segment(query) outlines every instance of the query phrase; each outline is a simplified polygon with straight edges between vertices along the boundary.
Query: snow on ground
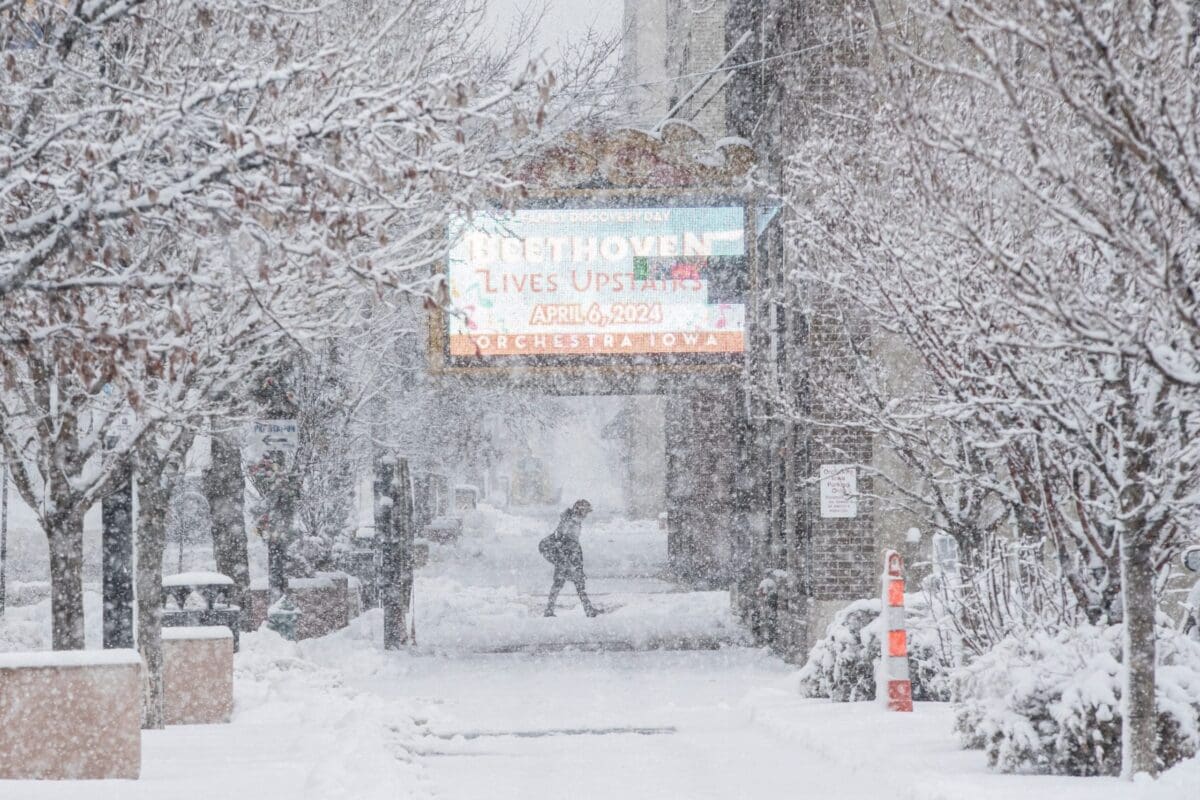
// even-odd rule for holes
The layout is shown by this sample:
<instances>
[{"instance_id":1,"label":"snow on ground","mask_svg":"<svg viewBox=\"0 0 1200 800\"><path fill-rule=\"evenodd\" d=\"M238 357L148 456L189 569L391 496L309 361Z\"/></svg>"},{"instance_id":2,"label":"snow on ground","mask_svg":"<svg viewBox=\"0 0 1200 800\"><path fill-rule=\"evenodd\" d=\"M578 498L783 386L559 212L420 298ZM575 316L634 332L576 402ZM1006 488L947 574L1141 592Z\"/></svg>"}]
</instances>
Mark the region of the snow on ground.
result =
<instances>
[{"instance_id":1,"label":"snow on ground","mask_svg":"<svg viewBox=\"0 0 1200 800\"><path fill-rule=\"evenodd\" d=\"M537 543L555 530L562 508L549 508L521 516L482 504L478 511L468 512L464 519L464 534L457 543L432 546L431 563L420 574L452 575L467 584L481 586L514 586L522 590L546 592L553 570L538 552ZM674 585L660 579L668 561L666 535L655 521L633 521L593 514L584 523L581 539L589 581L598 584L601 592L610 581L638 581L649 590L671 591Z\"/></svg>"},{"instance_id":2,"label":"snow on ground","mask_svg":"<svg viewBox=\"0 0 1200 800\"><path fill-rule=\"evenodd\" d=\"M47 597L29 605L14 605L6 608L0 620L0 652L47 650L51 648L50 611L50 601ZM85 620L85 642L89 649L100 648L102 643L102 599L100 593L93 589L85 589L84 596Z\"/></svg>"},{"instance_id":3,"label":"snow on ground","mask_svg":"<svg viewBox=\"0 0 1200 800\"><path fill-rule=\"evenodd\" d=\"M880 788L887 787L887 796L908 800L1012 800L1184 800L1200 796L1200 755L1176 767L1153 781L1144 775L1132 784L1115 778L1077 778L1062 776L1000 774L987 769L983 752L961 750L952 733L952 706L947 703L916 703L913 713L889 713L873 702L841 703L800 698L791 680L787 684L751 690L739 705L760 728L788 742L795 750L820 759L825 769L849 775L866 769Z\"/></svg>"},{"instance_id":4,"label":"snow on ground","mask_svg":"<svg viewBox=\"0 0 1200 800\"><path fill-rule=\"evenodd\" d=\"M143 735L143 778L136 782L1 782L0 797L22 800L136 800L196 796L224 800L303 800L397 798L532 800L760 798L786 796L920 800L1191 800L1200 784L1200 758L1181 765L1156 781L1010 776L988 772L981 753L957 749L948 706L919 703L914 714L889 714L873 703L839 704L798 698L793 669L764 651L740 645L724 593L679 591L661 578L666 546L656 526L601 519L585 528L584 547L598 602L615 610L594 620L583 617L574 598L564 598L558 618L539 617L551 569L536 553L536 542L553 527L554 517L524 518L489 510L473 516L461 542L437 547L417 583L417 649L384 653L379 610L368 612L345 629L318 640L290 643L267 631L245 635L236 661L234 718L230 725L173 727ZM48 605L44 603L11 610L0 627L0 650L47 645ZM89 597L89 638L99 618L98 597ZM663 643L704 646L698 650L644 648Z\"/></svg>"},{"instance_id":5,"label":"snow on ground","mask_svg":"<svg viewBox=\"0 0 1200 800\"><path fill-rule=\"evenodd\" d=\"M716 651L574 652L417 657L391 663L386 670L357 684L382 695L402 689L424 704L430 735L422 744L428 781L442 800L561 798L575 800L656 798L697 800L789 796L798 788L793 749L753 726L735 708L736 699L750 686L780 677L786 670L778 661L753 650L734 648ZM808 783L834 797L839 781L827 774Z\"/></svg>"},{"instance_id":6,"label":"snow on ground","mask_svg":"<svg viewBox=\"0 0 1200 800\"><path fill-rule=\"evenodd\" d=\"M0 797L15 800L159 800L163 798L204 798L208 800L386 800L430 797L420 760L414 753L419 734L412 715L413 704L401 696L384 697L347 688L343 671L324 668L302 658L297 646L268 631L242 635L243 650L235 659L235 717L230 725L176 726L142 733L142 775L138 781L0 781Z\"/></svg>"},{"instance_id":7,"label":"snow on ground","mask_svg":"<svg viewBox=\"0 0 1200 800\"><path fill-rule=\"evenodd\" d=\"M748 688L785 680L792 669L761 650L729 646L717 650L616 652L564 650L529 653L433 653L383 654L374 644L381 635L378 610L333 636L299 645L304 657L324 666L341 669L349 687L380 698L403 697L412 704L425 735L415 742L433 795L444 800L590 798L758 798L787 793L796 787L792 747L753 725L737 704ZM842 781L828 774L808 782L833 793Z\"/></svg>"},{"instance_id":8,"label":"snow on ground","mask_svg":"<svg viewBox=\"0 0 1200 800\"><path fill-rule=\"evenodd\" d=\"M518 516L486 506L467 516L461 541L431 546L430 563L418 573L415 591L415 618L418 646L425 651L501 651L564 648L646 649L660 647L710 648L745 638L731 610L727 592L682 592L662 577L666 564L666 537L655 522L633 522L617 518L587 520L582 537L590 598L608 612L595 619L585 618L571 583L560 594L556 618L542 617L553 569L537 551L538 540L555 530L557 510L536 517Z\"/></svg>"},{"instance_id":9,"label":"snow on ground","mask_svg":"<svg viewBox=\"0 0 1200 800\"><path fill-rule=\"evenodd\" d=\"M416 634L419 649L441 651L506 651L574 647L580 649L714 648L722 643L741 640L744 636L730 609L727 592L666 593L644 594L629 592L596 593L592 598L598 607L610 610L594 619L585 616L569 586L560 597L556 617L545 619L546 589L537 595L517 591L512 587L487 588L464 585L451 578L427 578L417 583Z\"/></svg>"},{"instance_id":10,"label":"snow on ground","mask_svg":"<svg viewBox=\"0 0 1200 800\"><path fill-rule=\"evenodd\" d=\"M436 653L384 654L374 645L382 636L378 612L371 612L346 631L299 646L305 658L343 672L350 687L381 698L402 697L411 702L425 734L415 744L435 796L447 800L531 798L760 798L776 795L877 799L881 793L906 800L1008 800L1191 800L1200 774L1200 758L1180 766L1156 781L1143 780L1132 786L1117 780L1003 775L987 770L983 753L959 750L951 730L951 707L921 702L913 714L890 714L873 703L842 704L802 699L796 694L793 669L762 650L735 645L704 651L603 652L571 650L524 653Z\"/></svg>"}]
</instances>

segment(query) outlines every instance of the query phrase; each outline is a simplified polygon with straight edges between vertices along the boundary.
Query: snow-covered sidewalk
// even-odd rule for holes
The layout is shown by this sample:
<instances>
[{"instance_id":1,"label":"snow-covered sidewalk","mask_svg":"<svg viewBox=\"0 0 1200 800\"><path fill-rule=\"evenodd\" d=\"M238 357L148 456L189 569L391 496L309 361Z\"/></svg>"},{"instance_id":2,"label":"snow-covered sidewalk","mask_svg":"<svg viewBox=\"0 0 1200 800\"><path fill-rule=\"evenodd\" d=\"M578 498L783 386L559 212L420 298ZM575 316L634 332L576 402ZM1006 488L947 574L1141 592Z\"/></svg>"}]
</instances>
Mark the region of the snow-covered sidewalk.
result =
<instances>
[{"instance_id":1,"label":"snow-covered sidewalk","mask_svg":"<svg viewBox=\"0 0 1200 800\"><path fill-rule=\"evenodd\" d=\"M430 563L417 573L414 608L418 647L423 652L526 652L569 648L621 650L670 649L706 649L746 640L744 632L731 610L727 591L685 592L661 577L666 569L666 536L654 522L613 519L586 522L582 539L590 598L606 613L595 619L585 618L570 583L559 598L557 618L542 617L553 569L538 552L537 542L555 528L556 516L526 517L485 506L467 516L461 541L432 547Z\"/></svg>"},{"instance_id":2,"label":"snow-covered sidewalk","mask_svg":"<svg viewBox=\"0 0 1200 800\"><path fill-rule=\"evenodd\" d=\"M761 798L777 795L875 799L882 795L910 800L1190 800L1200 784L1200 758L1180 766L1156 781L1142 780L1133 785L1112 779L1001 775L987 769L983 753L960 750L952 733L950 705L920 703L913 714L888 713L873 703L844 704L801 699L795 690L794 669L762 650L736 645L705 651L482 653L383 653L373 642L382 636L376 611L343 632L299 646L305 657L334 670L341 664L348 687L380 698L401 700L419 719L419 734L413 745L424 767L425 787L445 800L556 798L588 799Z\"/></svg>"},{"instance_id":3,"label":"snow-covered sidewalk","mask_svg":"<svg viewBox=\"0 0 1200 800\"><path fill-rule=\"evenodd\" d=\"M201 797L225 800L325 800L331 798L553 799L690 800L802 796L874 800L882 794L907 800L1001 800L1191 800L1200 781L1200 759L1181 765L1156 782L999 775L987 770L981 753L959 751L950 732L950 708L922 703L912 715L889 714L872 703L840 704L800 699L792 689L792 669L764 651L740 646L704 651L485 653L384 653L379 645L380 615L375 610L345 630L320 640L289 644L268 632L248 635L237 659L236 712L231 725L176 727L144 734L143 778L135 782L11 782L0 785L1 796L33 800L137 800L167 797Z\"/></svg>"},{"instance_id":4,"label":"snow-covered sidewalk","mask_svg":"<svg viewBox=\"0 0 1200 800\"><path fill-rule=\"evenodd\" d=\"M373 613L348 630L322 640L301 644L304 655L323 665L345 664L348 687L382 698L402 698L415 709L424 735L416 741L428 786L435 796L446 800L483 798L533 800L611 798L758 798L787 793L796 786L792 748L757 726L737 704L748 688L783 681L792 670L764 651L738 647L699 651L597 652L568 650L532 653L422 653L385 654L363 645L379 634L377 614ZM841 780L828 775L827 788L834 789Z\"/></svg>"},{"instance_id":5,"label":"snow-covered sidewalk","mask_svg":"<svg viewBox=\"0 0 1200 800\"><path fill-rule=\"evenodd\" d=\"M466 585L449 577L417 579L416 627L419 652L518 652L569 648L621 650L672 649L708 649L745 639L745 634L732 613L727 592L660 592L612 591L591 593L594 603L606 612L595 618L586 618L575 595L560 597L557 617L544 618L545 589L540 593L523 592L512 586L493 588Z\"/></svg>"},{"instance_id":6,"label":"snow-covered sidewalk","mask_svg":"<svg viewBox=\"0 0 1200 800\"><path fill-rule=\"evenodd\" d=\"M757 726L799 751L820 760L826 770L847 775L869 773L883 795L901 800L1096 800L1185 800L1200 796L1200 756L1180 765L1154 781L1142 776L1132 784L1113 778L1077 778L1061 776L999 774L987 769L983 752L961 750L952 732L953 710L949 703L916 703L913 714L887 712L874 702L842 703L801 698L790 679L782 685L751 690L739 704Z\"/></svg>"},{"instance_id":7,"label":"snow-covered sidewalk","mask_svg":"<svg viewBox=\"0 0 1200 800\"><path fill-rule=\"evenodd\" d=\"M0 781L0 797L15 800L160 800L164 798L201 798L217 800L392 800L399 797L425 797L420 761L413 752L421 735L413 719L413 705L401 696L384 697L347 688L343 670L323 668L303 658L297 645L265 631L243 635L244 648L235 658L235 712L232 724L180 726L142 733L142 777L136 781Z\"/></svg>"},{"instance_id":8,"label":"snow-covered sidewalk","mask_svg":"<svg viewBox=\"0 0 1200 800\"><path fill-rule=\"evenodd\" d=\"M597 602L613 609L595 620L583 616L574 598L564 596L558 618L540 617L549 570L535 550L548 522L488 511L475 517L461 542L435 547L431 563L419 574L416 593L417 647L393 653L382 650L382 614L374 609L327 637L292 644L267 631L244 635L235 663L235 713L230 725L177 727L143 734L143 776L138 782L0 782L0 797L36 800L147 800L170 797L222 800L364 800L404 798L455 800L592 800L722 800L795 796L874 800L881 796L927 800L1192 800L1200 786L1200 758L1179 766L1155 782L1008 775L989 772L982 753L959 750L951 730L951 708L919 703L914 714L887 713L873 703L841 704L801 699L795 689L795 670L767 652L746 646L723 592L684 592L661 579L666 544L655 527L616 520L596 525L585 544ZM0 628L0 649L44 645L49 612L44 603L15 611ZM97 598L89 597L89 625L98 620Z\"/></svg>"}]
</instances>

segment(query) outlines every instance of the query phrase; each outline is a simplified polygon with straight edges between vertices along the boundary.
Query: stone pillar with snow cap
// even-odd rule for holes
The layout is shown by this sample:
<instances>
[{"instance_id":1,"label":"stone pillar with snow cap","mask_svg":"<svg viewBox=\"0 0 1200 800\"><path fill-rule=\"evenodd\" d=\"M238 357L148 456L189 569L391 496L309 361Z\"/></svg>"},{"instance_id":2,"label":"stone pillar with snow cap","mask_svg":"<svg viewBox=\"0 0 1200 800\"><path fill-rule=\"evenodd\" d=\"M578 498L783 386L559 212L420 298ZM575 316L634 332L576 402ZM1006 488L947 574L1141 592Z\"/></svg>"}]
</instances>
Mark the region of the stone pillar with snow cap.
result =
<instances>
[{"instance_id":1,"label":"stone pillar with snow cap","mask_svg":"<svg viewBox=\"0 0 1200 800\"><path fill-rule=\"evenodd\" d=\"M887 550L884 555L884 569L882 577L881 608L881 660L876 675L876 697L891 711L912 711L912 693L907 654L903 569L901 556L896 551Z\"/></svg>"},{"instance_id":2,"label":"stone pillar with snow cap","mask_svg":"<svg viewBox=\"0 0 1200 800\"><path fill-rule=\"evenodd\" d=\"M141 701L142 661L137 651L130 649L0 653L0 780L53 780L138 779L141 765ZM16 797L22 790L2 788L0 797ZM81 789L78 796L89 794Z\"/></svg>"},{"instance_id":3,"label":"stone pillar with snow cap","mask_svg":"<svg viewBox=\"0 0 1200 800\"><path fill-rule=\"evenodd\" d=\"M233 707L233 631L225 626L167 628L163 630L164 663L163 668L164 696L164 720L167 725L229 723Z\"/></svg>"}]
</instances>

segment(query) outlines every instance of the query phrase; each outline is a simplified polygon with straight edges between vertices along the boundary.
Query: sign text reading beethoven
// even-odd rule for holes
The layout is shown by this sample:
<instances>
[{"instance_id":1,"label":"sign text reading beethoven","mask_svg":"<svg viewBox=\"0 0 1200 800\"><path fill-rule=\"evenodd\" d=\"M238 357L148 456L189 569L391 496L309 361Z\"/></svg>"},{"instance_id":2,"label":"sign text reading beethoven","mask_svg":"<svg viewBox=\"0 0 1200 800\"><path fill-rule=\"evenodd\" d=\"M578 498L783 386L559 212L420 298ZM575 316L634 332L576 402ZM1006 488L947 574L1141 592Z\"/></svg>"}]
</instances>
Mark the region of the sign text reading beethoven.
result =
<instances>
[{"instance_id":1,"label":"sign text reading beethoven","mask_svg":"<svg viewBox=\"0 0 1200 800\"><path fill-rule=\"evenodd\" d=\"M449 316L449 347L451 356L616 355L692 353L735 354L744 350L745 218L742 206L577 209L524 209L511 212L481 212L452 225L448 276L452 302L459 313Z\"/></svg>"}]
</instances>

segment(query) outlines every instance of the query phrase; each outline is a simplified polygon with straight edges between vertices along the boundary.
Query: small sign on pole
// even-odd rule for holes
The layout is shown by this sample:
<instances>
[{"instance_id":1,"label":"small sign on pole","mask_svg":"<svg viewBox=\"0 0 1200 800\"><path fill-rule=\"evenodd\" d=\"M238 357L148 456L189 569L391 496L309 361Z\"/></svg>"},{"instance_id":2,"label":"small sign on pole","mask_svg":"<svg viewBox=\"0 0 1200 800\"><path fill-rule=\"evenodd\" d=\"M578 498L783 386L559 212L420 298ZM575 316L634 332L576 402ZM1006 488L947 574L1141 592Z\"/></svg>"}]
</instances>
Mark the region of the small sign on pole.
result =
<instances>
[{"instance_id":1,"label":"small sign on pole","mask_svg":"<svg viewBox=\"0 0 1200 800\"><path fill-rule=\"evenodd\" d=\"M820 495L820 513L822 518L855 518L858 514L858 498L856 474L856 466L847 464L822 464L819 469Z\"/></svg>"},{"instance_id":2,"label":"small sign on pole","mask_svg":"<svg viewBox=\"0 0 1200 800\"><path fill-rule=\"evenodd\" d=\"M275 450L294 451L298 446L298 427L295 419L269 419L265 420L257 420L252 423L250 443L251 449L257 452L266 452Z\"/></svg>"},{"instance_id":3,"label":"small sign on pole","mask_svg":"<svg viewBox=\"0 0 1200 800\"><path fill-rule=\"evenodd\" d=\"M957 588L960 582L959 559L959 550L957 540L948 534L937 532L932 535L933 572L942 588L951 589Z\"/></svg>"},{"instance_id":4,"label":"small sign on pole","mask_svg":"<svg viewBox=\"0 0 1200 800\"><path fill-rule=\"evenodd\" d=\"M896 551L888 550L884 554L884 569L882 577L881 614L884 631L881 662L876 678L876 697L885 703L887 710L909 712L913 711L911 685L907 653L903 568L901 556Z\"/></svg>"}]
</instances>

